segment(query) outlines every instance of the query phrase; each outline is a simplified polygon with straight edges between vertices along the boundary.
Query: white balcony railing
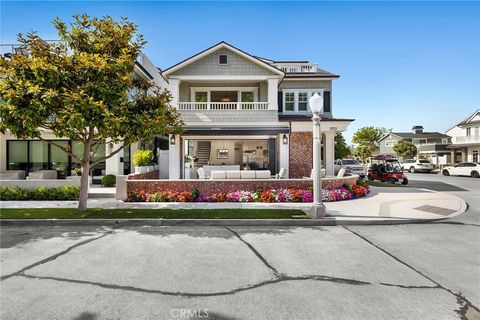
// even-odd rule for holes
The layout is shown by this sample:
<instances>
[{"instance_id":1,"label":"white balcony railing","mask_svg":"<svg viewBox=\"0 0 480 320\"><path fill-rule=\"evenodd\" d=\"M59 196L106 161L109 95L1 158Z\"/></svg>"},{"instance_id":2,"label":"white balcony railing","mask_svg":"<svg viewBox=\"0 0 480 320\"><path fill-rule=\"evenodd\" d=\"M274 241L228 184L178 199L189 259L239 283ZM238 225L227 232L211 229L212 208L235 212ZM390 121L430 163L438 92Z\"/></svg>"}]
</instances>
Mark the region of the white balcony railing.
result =
<instances>
[{"instance_id":1,"label":"white balcony railing","mask_svg":"<svg viewBox=\"0 0 480 320\"><path fill-rule=\"evenodd\" d=\"M178 110L268 110L269 102L178 102Z\"/></svg>"},{"instance_id":2,"label":"white balcony railing","mask_svg":"<svg viewBox=\"0 0 480 320\"><path fill-rule=\"evenodd\" d=\"M455 138L455 142L458 143L480 143L480 135L473 135L471 136L458 136Z\"/></svg>"},{"instance_id":3,"label":"white balcony railing","mask_svg":"<svg viewBox=\"0 0 480 320\"><path fill-rule=\"evenodd\" d=\"M294 73L313 72L317 72L317 65L309 63L300 63L296 64L291 63L287 64L276 64L275 66L279 69L287 73Z\"/></svg>"}]
</instances>

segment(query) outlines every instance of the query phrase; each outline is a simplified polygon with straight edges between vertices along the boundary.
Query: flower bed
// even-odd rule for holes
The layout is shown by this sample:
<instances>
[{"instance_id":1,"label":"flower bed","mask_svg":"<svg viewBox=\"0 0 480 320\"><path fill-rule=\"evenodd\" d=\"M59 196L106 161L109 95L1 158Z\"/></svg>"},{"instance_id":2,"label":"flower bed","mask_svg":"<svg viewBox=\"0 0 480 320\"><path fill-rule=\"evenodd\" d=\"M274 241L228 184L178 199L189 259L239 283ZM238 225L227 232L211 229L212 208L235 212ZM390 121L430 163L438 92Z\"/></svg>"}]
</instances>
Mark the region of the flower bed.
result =
<instances>
[{"instance_id":1,"label":"flower bed","mask_svg":"<svg viewBox=\"0 0 480 320\"><path fill-rule=\"evenodd\" d=\"M304 203L313 202L312 188L304 189L287 189L281 188L279 189L270 189L251 191L219 192L217 193L205 194L198 190L177 192L179 191L162 191L151 193L143 191L137 192L129 192L127 202L253 202L270 203L293 202L299 202ZM366 196L370 191L368 184L362 180L358 180L356 185L350 185L346 184L341 187L322 190L322 201L328 202L348 200Z\"/></svg>"}]
</instances>

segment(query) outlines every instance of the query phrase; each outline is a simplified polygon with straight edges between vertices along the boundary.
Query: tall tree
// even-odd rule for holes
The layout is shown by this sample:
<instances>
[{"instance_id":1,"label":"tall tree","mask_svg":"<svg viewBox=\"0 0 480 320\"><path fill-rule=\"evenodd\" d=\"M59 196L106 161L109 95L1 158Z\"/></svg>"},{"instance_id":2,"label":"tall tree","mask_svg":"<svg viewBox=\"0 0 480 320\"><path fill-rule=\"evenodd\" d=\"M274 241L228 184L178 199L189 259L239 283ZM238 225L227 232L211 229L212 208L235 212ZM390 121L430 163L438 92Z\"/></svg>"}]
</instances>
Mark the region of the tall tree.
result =
<instances>
[{"instance_id":1,"label":"tall tree","mask_svg":"<svg viewBox=\"0 0 480 320\"><path fill-rule=\"evenodd\" d=\"M393 149L397 156L405 158L411 158L417 155L417 149L415 145L410 142L404 140L400 140L394 145Z\"/></svg>"},{"instance_id":2,"label":"tall tree","mask_svg":"<svg viewBox=\"0 0 480 320\"><path fill-rule=\"evenodd\" d=\"M157 87L149 81L133 76L136 61L145 43L142 36L137 33L137 26L126 19L116 21L109 17L99 19L77 14L69 25L58 19L52 20L60 38L59 42L44 42L34 33L30 33L25 37L20 33L18 39L25 54L15 54L8 58L4 57L0 59L0 108L0 132L9 131L19 139L38 138L58 147L80 163L82 168L80 199L78 209L86 211L88 194L88 176L90 168L120 152L124 147L141 139L146 139L154 135L180 132L182 123L176 109L170 105L172 95L167 91ZM83 155L74 154L70 148L43 138L43 132L49 132L60 138L70 139L83 144ZM91 156L98 148L103 146L106 141L122 145L100 159L91 160Z\"/></svg>"},{"instance_id":3,"label":"tall tree","mask_svg":"<svg viewBox=\"0 0 480 320\"><path fill-rule=\"evenodd\" d=\"M351 152L345 141L344 137L343 136L340 132L336 134L335 139L335 159L342 159L346 157L351 154Z\"/></svg>"},{"instance_id":4,"label":"tall tree","mask_svg":"<svg viewBox=\"0 0 480 320\"><path fill-rule=\"evenodd\" d=\"M388 132L388 130L382 127L374 127L370 126L368 127L364 127L357 130L354 134L352 140L355 144L364 145L376 146L379 140L384 134Z\"/></svg>"}]
</instances>

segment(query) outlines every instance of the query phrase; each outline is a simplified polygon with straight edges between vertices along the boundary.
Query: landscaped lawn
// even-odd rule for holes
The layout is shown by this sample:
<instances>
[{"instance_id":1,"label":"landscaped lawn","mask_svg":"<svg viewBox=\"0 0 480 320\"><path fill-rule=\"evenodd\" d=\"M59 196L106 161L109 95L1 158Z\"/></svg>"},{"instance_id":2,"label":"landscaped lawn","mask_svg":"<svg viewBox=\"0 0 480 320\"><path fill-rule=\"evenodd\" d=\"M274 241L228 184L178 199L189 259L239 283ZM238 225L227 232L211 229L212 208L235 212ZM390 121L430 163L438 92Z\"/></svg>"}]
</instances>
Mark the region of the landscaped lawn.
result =
<instances>
[{"instance_id":1,"label":"landscaped lawn","mask_svg":"<svg viewBox=\"0 0 480 320\"><path fill-rule=\"evenodd\" d=\"M46 208L42 209L0 209L0 219L95 219L148 218L179 219L280 219L303 218L309 218L303 211L299 210L279 209L101 209L97 208L88 210L83 212L79 212L73 208Z\"/></svg>"}]
</instances>

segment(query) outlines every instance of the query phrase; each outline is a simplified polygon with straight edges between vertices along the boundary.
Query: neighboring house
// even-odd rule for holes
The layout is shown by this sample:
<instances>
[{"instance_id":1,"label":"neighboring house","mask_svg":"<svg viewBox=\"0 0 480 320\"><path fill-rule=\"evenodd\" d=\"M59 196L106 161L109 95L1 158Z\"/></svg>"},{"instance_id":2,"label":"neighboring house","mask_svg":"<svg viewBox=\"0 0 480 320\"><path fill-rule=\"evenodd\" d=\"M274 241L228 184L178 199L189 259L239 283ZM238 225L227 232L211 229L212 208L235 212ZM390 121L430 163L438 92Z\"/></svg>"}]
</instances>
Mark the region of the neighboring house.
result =
<instances>
[{"instance_id":1,"label":"neighboring house","mask_svg":"<svg viewBox=\"0 0 480 320\"><path fill-rule=\"evenodd\" d=\"M450 159L452 164L458 162L474 162L479 163L480 161L479 155L480 149L480 109L478 109L470 115L447 130L445 133L451 137L451 143L449 146L451 153Z\"/></svg>"},{"instance_id":2,"label":"neighboring house","mask_svg":"<svg viewBox=\"0 0 480 320\"><path fill-rule=\"evenodd\" d=\"M20 140L7 133L8 134L0 134L0 173L9 170L22 170L27 173L42 170L57 170L57 178L64 178L71 175L74 168L81 167L74 160L59 148L37 139ZM133 172L133 168L131 162L132 154L138 147L138 145L133 145L128 147L122 152L101 163L93 168L91 174L98 176L109 174L121 175ZM166 82L153 64L146 55L141 54L137 59L133 77L142 77L150 80L162 87L166 87ZM62 145L70 145L74 153L82 154L83 148L80 144L74 141L55 136L47 132L41 138L53 140ZM106 153L109 154L111 150L118 146L108 143L103 147L99 148L93 159L103 157ZM18 47L14 45L1 45L1 54L8 56L9 53L20 53ZM28 52L20 52L23 54L28 54Z\"/></svg>"},{"instance_id":3,"label":"neighboring house","mask_svg":"<svg viewBox=\"0 0 480 320\"><path fill-rule=\"evenodd\" d=\"M354 119L334 119L332 110L332 82L339 76L320 69L307 61L275 61L251 55L225 42L221 42L163 71L162 74L169 84L169 88L173 95L173 104L178 107L185 125L183 135L169 136L169 179L196 178L196 168L201 167L212 170L211 166L230 166L241 169L270 170L273 175L285 168L287 172L286 176L292 178L310 177L312 166L312 117L308 104L310 96L317 93L324 97L324 110L321 125L324 142L323 157L327 174L334 174L334 138L336 132L344 131ZM190 169L190 162L185 166L184 161L186 155L196 158L195 168Z\"/></svg>"},{"instance_id":4,"label":"neighboring house","mask_svg":"<svg viewBox=\"0 0 480 320\"><path fill-rule=\"evenodd\" d=\"M423 126L414 126L411 132L390 132L383 136L379 141L379 154L386 155L397 156L393 148L398 141L403 140L413 143L417 148L417 157L427 158L437 165L445 164L448 163L446 158L450 153L449 149L447 148L450 143L450 136L437 132L423 132Z\"/></svg>"},{"instance_id":5,"label":"neighboring house","mask_svg":"<svg viewBox=\"0 0 480 320\"><path fill-rule=\"evenodd\" d=\"M133 172L131 161L133 152L139 148L155 149L159 157L161 178L179 179L196 177L197 167L230 166L260 170L269 170L273 175L279 173L281 167L286 169L286 177L295 178L310 176L312 167L312 116L308 104L309 97L315 93L324 97L324 110L321 116L321 127L323 139L322 158L328 175L334 175L334 139L336 132L345 131L353 119L337 119L333 117L332 94L332 81L340 77L321 69L307 61L276 61L254 56L225 42L221 42L163 71L154 67L145 55L140 56L135 71L136 76L147 77L159 86L170 90L173 97L172 103L180 112L185 125L183 134L166 137L156 137L151 141L135 144L96 167L101 173L120 175ZM57 169L59 177L69 176L76 165L69 156L46 143L36 140L18 140L8 135L0 135L1 163L0 171L17 170L34 171L44 169ZM71 144L74 152L78 148L75 142L46 135L45 137L67 144ZM110 153L116 146L107 142L99 153ZM196 159L194 168L190 168L192 157Z\"/></svg>"}]
</instances>

